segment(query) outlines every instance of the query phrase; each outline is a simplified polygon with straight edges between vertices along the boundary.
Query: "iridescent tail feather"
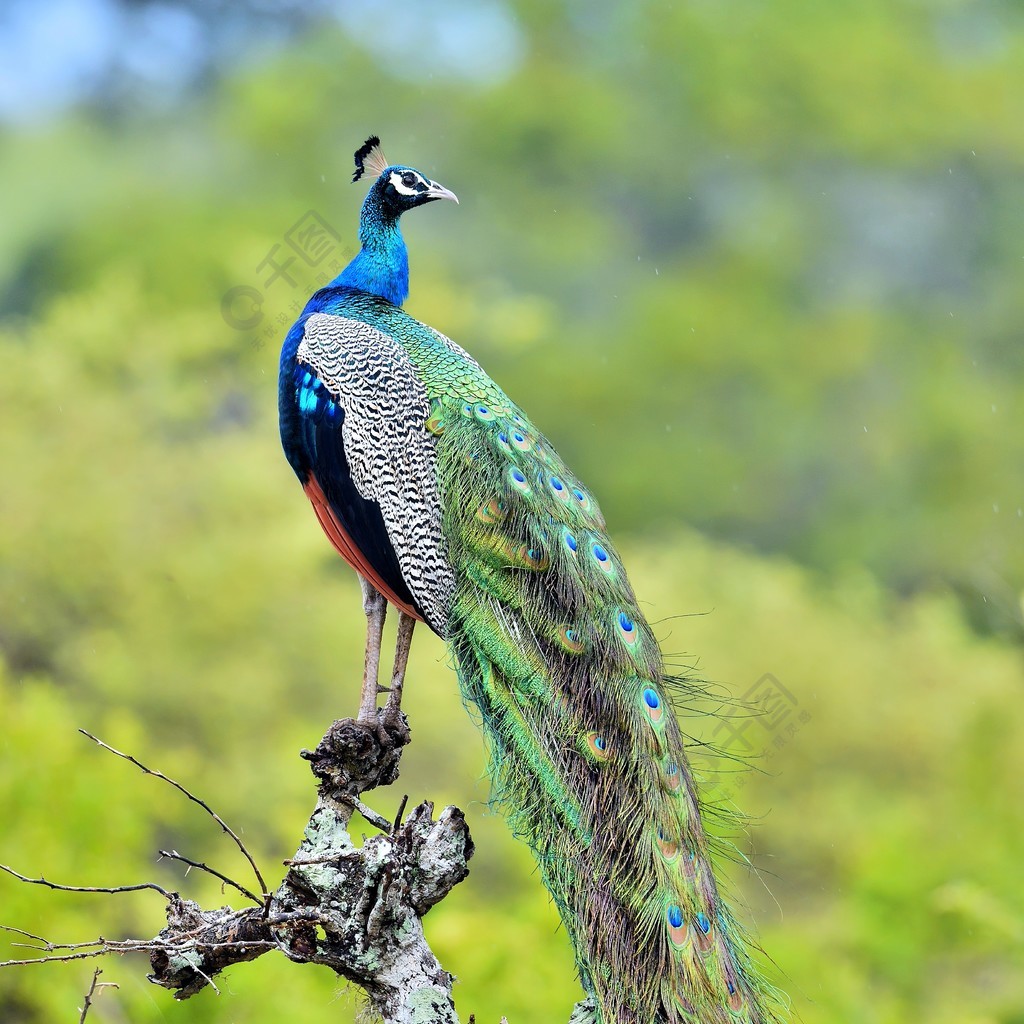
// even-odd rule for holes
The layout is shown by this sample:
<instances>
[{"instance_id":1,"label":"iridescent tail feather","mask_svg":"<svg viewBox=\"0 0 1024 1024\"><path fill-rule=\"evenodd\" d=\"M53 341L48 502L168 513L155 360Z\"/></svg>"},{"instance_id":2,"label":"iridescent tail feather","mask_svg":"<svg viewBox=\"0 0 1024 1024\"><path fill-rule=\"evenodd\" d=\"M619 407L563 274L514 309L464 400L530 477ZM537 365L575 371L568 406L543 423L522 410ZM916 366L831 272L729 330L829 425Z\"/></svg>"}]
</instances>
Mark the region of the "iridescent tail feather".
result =
<instances>
[{"instance_id":1,"label":"iridescent tail feather","mask_svg":"<svg viewBox=\"0 0 1024 1024\"><path fill-rule=\"evenodd\" d=\"M684 747L658 645L640 610L595 501L518 409L497 392L475 402L437 402L432 409L445 537L458 580L449 633L465 698L476 708L490 743L495 794L516 833L530 844L571 938L584 987L593 995L603 1024L652 1020L667 1022L772 1022L780 1019L777 998L754 967L748 945L718 890L697 790Z\"/></svg>"}]
</instances>

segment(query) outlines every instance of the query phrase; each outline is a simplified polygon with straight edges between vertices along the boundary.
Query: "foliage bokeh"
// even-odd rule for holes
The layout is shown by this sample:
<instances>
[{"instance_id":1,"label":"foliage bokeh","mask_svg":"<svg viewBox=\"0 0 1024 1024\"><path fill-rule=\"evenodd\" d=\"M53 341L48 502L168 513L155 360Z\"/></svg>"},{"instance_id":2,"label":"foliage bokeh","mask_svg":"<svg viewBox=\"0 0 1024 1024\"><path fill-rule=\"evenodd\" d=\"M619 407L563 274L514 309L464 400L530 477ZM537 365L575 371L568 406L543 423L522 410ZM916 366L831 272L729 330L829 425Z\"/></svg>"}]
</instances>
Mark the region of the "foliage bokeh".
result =
<instances>
[{"instance_id":1,"label":"foliage bokeh","mask_svg":"<svg viewBox=\"0 0 1024 1024\"><path fill-rule=\"evenodd\" d=\"M317 21L279 50L253 56L159 111L113 111L93 102L40 125L4 128L5 231L0 239L0 464L5 484L0 506L0 861L71 884L113 884L152 878L218 903L217 887L149 857L160 846L243 872L213 824L76 735L81 725L191 784L241 828L266 867L292 853L312 795L298 752L354 706L364 632L355 582L329 549L279 452L275 422L277 342L326 265L291 264L292 284L261 261L287 257L289 232L311 209L339 236L333 260L351 251L361 189L347 185L353 146L376 130L391 154L453 187L463 204L408 217L413 312L469 347L597 492L649 614L674 658L737 697L769 672L794 698L790 733L748 720L738 752L753 755L752 772L702 754L706 785L756 819L738 844L757 871L733 870L733 885L802 1021L1024 1020L1024 900L1017 880L1024 833L1021 591L1024 586L1024 289L1020 289L1024 144L1013 100L1024 88L1022 15L1010 4L643 3L615 6L519 2L500 6L516 41L496 76L466 76L398 31L388 52L360 19ZM481 1020L565 1020L576 996L568 947L526 854L487 810L481 741L460 704L441 644L422 632L415 642L407 700L415 734L398 790L467 807L479 850L469 880L427 919L428 935L459 982L458 1005ZM143 981L143 963L109 963L96 1021L350 1019L359 1007L330 977L265 960L230 972L222 989L179 1005ZM64 941L157 931L159 900L58 895L0 878L0 921ZM72 1017L90 973L81 965L0 971L0 1020L29 1024ZM245 329L221 300L239 286L260 292L259 323ZM721 719L693 719L689 730L721 746ZM457 3L431 17L461 17Z\"/></svg>"}]
</instances>

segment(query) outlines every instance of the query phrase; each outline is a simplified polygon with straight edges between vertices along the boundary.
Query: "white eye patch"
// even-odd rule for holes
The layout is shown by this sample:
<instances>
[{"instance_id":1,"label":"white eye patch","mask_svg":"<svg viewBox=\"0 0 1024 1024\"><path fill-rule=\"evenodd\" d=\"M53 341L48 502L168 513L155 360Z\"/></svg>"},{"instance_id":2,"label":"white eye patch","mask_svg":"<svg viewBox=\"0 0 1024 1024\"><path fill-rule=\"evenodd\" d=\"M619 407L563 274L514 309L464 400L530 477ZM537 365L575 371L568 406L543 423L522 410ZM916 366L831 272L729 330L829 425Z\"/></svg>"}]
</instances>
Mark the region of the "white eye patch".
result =
<instances>
[{"instance_id":1,"label":"white eye patch","mask_svg":"<svg viewBox=\"0 0 1024 1024\"><path fill-rule=\"evenodd\" d=\"M412 175L416 179L412 185L408 185L403 182L403 178L411 174L413 172L406 172L400 173L396 171L392 171L390 175L390 181L396 191L403 195L410 196L416 195L422 192L428 187L428 183L419 175Z\"/></svg>"}]
</instances>

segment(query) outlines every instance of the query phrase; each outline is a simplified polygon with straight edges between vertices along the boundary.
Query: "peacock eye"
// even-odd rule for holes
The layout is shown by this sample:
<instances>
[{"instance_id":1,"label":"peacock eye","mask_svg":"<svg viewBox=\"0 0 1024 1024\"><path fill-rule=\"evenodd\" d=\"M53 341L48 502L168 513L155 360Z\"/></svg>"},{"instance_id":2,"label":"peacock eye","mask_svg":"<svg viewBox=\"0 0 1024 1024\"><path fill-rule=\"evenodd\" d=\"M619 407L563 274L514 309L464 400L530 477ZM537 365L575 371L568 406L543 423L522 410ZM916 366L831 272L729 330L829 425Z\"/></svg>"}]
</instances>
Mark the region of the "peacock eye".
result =
<instances>
[{"instance_id":1,"label":"peacock eye","mask_svg":"<svg viewBox=\"0 0 1024 1024\"><path fill-rule=\"evenodd\" d=\"M416 176L410 172L404 172L401 179L403 184L407 187L413 187L416 183Z\"/></svg>"}]
</instances>

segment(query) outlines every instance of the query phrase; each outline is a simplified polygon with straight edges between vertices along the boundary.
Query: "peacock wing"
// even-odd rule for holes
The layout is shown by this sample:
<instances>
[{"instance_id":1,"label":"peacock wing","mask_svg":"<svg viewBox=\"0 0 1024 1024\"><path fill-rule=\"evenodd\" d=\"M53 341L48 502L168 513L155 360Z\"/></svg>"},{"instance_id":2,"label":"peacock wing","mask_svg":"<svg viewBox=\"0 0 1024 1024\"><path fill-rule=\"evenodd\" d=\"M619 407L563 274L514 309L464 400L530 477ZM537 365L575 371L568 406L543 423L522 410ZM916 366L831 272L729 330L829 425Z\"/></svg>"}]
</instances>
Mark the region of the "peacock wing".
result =
<instances>
[{"instance_id":1,"label":"peacock wing","mask_svg":"<svg viewBox=\"0 0 1024 1024\"><path fill-rule=\"evenodd\" d=\"M438 634L447 635L447 610L455 583L444 550L436 475L436 438L424 427L430 409L427 391L407 353L389 334L362 321L318 312L307 318L296 355L295 382L304 448L311 471L305 488L329 537L346 560L373 582L392 602L425 620Z\"/></svg>"}]
</instances>

